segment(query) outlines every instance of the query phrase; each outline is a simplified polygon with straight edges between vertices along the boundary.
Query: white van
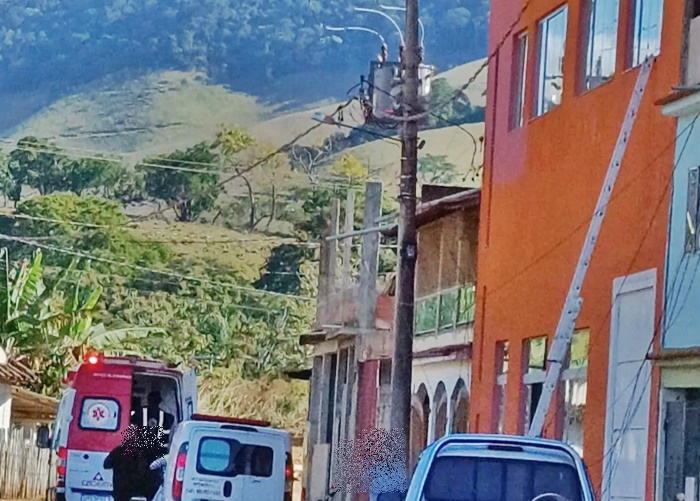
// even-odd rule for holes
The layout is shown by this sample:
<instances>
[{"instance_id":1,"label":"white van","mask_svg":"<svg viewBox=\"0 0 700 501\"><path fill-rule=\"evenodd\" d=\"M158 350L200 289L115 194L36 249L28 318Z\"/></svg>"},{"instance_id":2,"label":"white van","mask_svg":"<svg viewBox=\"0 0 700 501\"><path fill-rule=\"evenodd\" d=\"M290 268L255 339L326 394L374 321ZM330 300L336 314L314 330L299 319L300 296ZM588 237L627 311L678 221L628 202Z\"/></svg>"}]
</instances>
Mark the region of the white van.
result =
<instances>
[{"instance_id":1,"label":"white van","mask_svg":"<svg viewBox=\"0 0 700 501\"><path fill-rule=\"evenodd\" d=\"M194 414L192 418L179 424L172 436L164 482L164 501L243 501L247 500L266 501L292 501L293 469L290 433L272 428L265 422Z\"/></svg>"}]
</instances>

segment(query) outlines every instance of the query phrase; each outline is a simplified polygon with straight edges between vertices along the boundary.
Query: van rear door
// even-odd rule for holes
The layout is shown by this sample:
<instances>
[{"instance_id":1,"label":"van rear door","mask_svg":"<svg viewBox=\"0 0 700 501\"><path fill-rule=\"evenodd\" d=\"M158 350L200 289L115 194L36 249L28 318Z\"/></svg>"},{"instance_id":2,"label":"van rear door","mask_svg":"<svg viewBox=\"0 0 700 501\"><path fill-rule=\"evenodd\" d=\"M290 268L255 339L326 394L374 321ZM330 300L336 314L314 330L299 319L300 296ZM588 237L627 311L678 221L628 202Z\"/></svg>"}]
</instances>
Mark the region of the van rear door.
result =
<instances>
[{"instance_id":1,"label":"van rear door","mask_svg":"<svg viewBox=\"0 0 700 501\"><path fill-rule=\"evenodd\" d=\"M184 411L183 409L184 420L190 419L197 411L197 377L194 370L191 370L183 375L183 391Z\"/></svg>"},{"instance_id":2,"label":"van rear door","mask_svg":"<svg viewBox=\"0 0 700 501\"><path fill-rule=\"evenodd\" d=\"M187 485L185 491L191 499L206 499L212 501L242 501L252 499L269 501L283 500L285 485L285 445L283 437L267 433L252 427L235 425L222 425L218 428L200 429L193 434L194 466L191 481L194 488L190 495Z\"/></svg>"}]
</instances>

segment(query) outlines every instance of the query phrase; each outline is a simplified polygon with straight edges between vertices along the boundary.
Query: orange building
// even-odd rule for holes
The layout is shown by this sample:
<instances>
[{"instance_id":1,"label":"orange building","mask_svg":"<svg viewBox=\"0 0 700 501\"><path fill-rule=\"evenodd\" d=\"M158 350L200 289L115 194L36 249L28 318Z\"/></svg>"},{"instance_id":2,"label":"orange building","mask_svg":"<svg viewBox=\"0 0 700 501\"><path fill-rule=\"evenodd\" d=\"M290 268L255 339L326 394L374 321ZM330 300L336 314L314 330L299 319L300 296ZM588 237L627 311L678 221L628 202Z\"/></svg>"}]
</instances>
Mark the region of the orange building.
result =
<instances>
[{"instance_id":1,"label":"orange building","mask_svg":"<svg viewBox=\"0 0 700 501\"><path fill-rule=\"evenodd\" d=\"M490 51L505 41L490 63L486 131L486 165L482 191L477 302L473 355L471 432L526 433L541 391L549 348L641 65L647 55L657 55L582 292L583 305L562 384L547 420L545 436L564 439L582 452L601 499L651 499L654 486L658 376L646 356L659 341L671 177L674 160L675 121L662 115L653 103L680 81L688 17L698 0L642 0L529 0L496 0L491 3Z\"/></svg>"}]
</instances>

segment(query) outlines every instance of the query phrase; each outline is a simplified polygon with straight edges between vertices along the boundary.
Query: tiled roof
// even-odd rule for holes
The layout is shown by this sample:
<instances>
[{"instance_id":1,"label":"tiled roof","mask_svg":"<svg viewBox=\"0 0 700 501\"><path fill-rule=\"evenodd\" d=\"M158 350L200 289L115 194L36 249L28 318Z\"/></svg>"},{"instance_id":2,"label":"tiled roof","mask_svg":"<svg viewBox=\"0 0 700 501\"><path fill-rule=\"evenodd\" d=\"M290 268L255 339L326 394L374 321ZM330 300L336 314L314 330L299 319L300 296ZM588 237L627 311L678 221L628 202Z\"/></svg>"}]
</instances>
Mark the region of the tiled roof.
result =
<instances>
[{"instance_id":1,"label":"tiled roof","mask_svg":"<svg viewBox=\"0 0 700 501\"><path fill-rule=\"evenodd\" d=\"M15 357L9 356L7 362L4 364L0 364L0 384L5 384L15 386L26 386L29 384L38 380L38 375L26 365L24 363L23 357Z\"/></svg>"}]
</instances>

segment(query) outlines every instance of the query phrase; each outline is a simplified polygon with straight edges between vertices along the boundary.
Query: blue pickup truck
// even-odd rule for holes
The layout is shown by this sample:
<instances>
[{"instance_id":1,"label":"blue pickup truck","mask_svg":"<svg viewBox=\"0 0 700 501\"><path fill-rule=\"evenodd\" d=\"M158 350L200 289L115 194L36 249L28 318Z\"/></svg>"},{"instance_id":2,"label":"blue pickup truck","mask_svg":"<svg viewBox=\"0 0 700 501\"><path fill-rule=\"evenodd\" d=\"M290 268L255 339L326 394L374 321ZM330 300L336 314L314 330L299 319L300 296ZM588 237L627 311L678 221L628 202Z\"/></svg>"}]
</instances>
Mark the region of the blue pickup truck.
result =
<instances>
[{"instance_id":1,"label":"blue pickup truck","mask_svg":"<svg viewBox=\"0 0 700 501\"><path fill-rule=\"evenodd\" d=\"M519 436L464 434L448 436L438 440L423 451L406 493L385 493L378 496L378 501L594 501L594 492L584 463L575 451L561 442L543 439L532 439Z\"/></svg>"}]
</instances>

